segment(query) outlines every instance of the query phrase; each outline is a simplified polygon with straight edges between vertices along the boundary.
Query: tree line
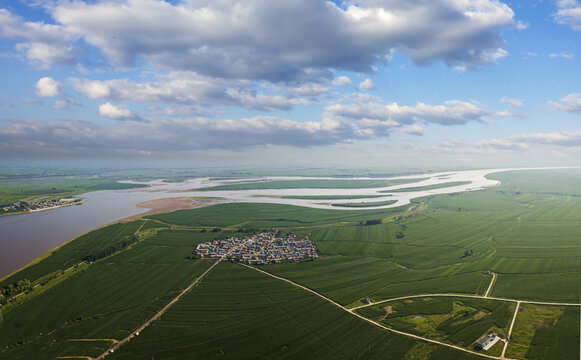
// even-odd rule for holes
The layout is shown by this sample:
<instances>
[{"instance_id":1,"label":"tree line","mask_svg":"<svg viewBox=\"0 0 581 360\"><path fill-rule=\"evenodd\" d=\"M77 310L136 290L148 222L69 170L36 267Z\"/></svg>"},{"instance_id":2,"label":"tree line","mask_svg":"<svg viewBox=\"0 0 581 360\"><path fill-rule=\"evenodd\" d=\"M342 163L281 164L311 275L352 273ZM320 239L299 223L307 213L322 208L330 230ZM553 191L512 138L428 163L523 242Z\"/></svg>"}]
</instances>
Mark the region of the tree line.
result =
<instances>
[{"instance_id":1,"label":"tree line","mask_svg":"<svg viewBox=\"0 0 581 360\"><path fill-rule=\"evenodd\" d=\"M106 257L112 254L122 250L138 242L139 238L137 235L130 235L125 237L113 244L103 249L94 252L82 259L89 262L93 262Z\"/></svg>"},{"instance_id":2,"label":"tree line","mask_svg":"<svg viewBox=\"0 0 581 360\"><path fill-rule=\"evenodd\" d=\"M0 304L5 305L8 301L8 300L22 293L32 290L33 286L30 280L26 279L22 279L0 289Z\"/></svg>"}]
</instances>

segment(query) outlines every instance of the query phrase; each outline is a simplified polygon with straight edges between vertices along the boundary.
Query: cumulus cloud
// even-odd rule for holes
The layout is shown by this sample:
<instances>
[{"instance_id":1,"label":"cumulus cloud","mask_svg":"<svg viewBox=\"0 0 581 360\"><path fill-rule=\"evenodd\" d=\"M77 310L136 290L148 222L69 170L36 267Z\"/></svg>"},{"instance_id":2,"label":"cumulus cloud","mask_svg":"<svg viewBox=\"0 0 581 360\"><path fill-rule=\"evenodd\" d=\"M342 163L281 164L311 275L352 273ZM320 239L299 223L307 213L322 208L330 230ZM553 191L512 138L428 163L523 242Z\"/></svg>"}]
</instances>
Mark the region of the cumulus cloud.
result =
<instances>
[{"instance_id":1,"label":"cumulus cloud","mask_svg":"<svg viewBox=\"0 0 581 360\"><path fill-rule=\"evenodd\" d=\"M332 84L336 86L347 86L351 84L351 80L349 77L345 76L341 76L334 79L333 78Z\"/></svg>"},{"instance_id":2,"label":"cumulus cloud","mask_svg":"<svg viewBox=\"0 0 581 360\"><path fill-rule=\"evenodd\" d=\"M166 75L160 76L157 80L138 83L128 79L96 80L73 78L69 80L70 85L77 91L95 99L107 100L117 102L137 102L153 104L202 104L206 106L217 105L230 105L243 107L248 109L265 111L288 110L298 105L307 105L317 102L317 98L331 89L321 84L313 83L286 87L286 91L279 95L268 95L255 90L250 82L241 80L213 79L190 72L172 72Z\"/></svg>"},{"instance_id":3,"label":"cumulus cloud","mask_svg":"<svg viewBox=\"0 0 581 360\"><path fill-rule=\"evenodd\" d=\"M566 96L559 101L561 102L555 102L549 101L548 104L553 108L565 111L581 114L581 93L574 93Z\"/></svg>"},{"instance_id":4,"label":"cumulus cloud","mask_svg":"<svg viewBox=\"0 0 581 360\"><path fill-rule=\"evenodd\" d=\"M99 106L99 115L102 116L107 117L111 119L122 121L127 121L125 120L134 121L144 121L140 117L132 113L126 106L122 105L117 106L107 102Z\"/></svg>"},{"instance_id":5,"label":"cumulus cloud","mask_svg":"<svg viewBox=\"0 0 581 360\"><path fill-rule=\"evenodd\" d=\"M270 1L254 0L188 1L175 4L159 0L126 0L118 2L80 2L62 1L50 9L59 30L64 29L67 38L79 38L99 49L105 58L124 66L133 66L140 58L151 66L174 70L191 70L206 76L228 78L263 79L275 82L305 79L332 78L332 68L361 72L371 72L374 64L387 62L394 52L409 56L416 64L426 64L439 59L449 66L468 69L493 63L507 54L502 48L504 43L498 32L501 28L518 26L513 19L514 13L507 5L495 0L384 1L366 0L356 2L346 1L339 5L323 0Z\"/></svg>"},{"instance_id":6,"label":"cumulus cloud","mask_svg":"<svg viewBox=\"0 0 581 360\"><path fill-rule=\"evenodd\" d=\"M371 79L367 78L362 82L360 82L359 87L360 90L368 91L373 89L374 87L373 81Z\"/></svg>"},{"instance_id":7,"label":"cumulus cloud","mask_svg":"<svg viewBox=\"0 0 581 360\"><path fill-rule=\"evenodd\" d=\"M581 3L577 0L559 0L557 3L558 10L554 17L557 22L558 23L570 26L573 29L578 31L581 30Z\"/></svg>"},{"instance_id":8,"label":"cumulus cloud","mask_svg":"<svg viewBox=\"0 0 581 360\"><path fill-rule=\"evenodd\" d=\"M513 107L519 108L523 106L524 104L522 100L513 98L510 98L506 96L504 96L498 101L501 103L507 104Z\"/></svg>"},{"instance_id":9,"label":"cumulus cloud","mask_svg":"<svg viewBox=\"0 0 581 360\"><path fill-rule=\"evenodd\" d=\"M353 120L351 121L373 120L385 122L388 121L396 125L409 125L417 122L430 123L434 123L442 125L461 125L471 121L485 122L484 117L490 113L472 103L456 100L450 100L441 105L429 105L422 103L418 103L414 106L403 106L396 103L392 103L386 104L378 102L362 102L350 104L333 104L326 107L326 117Z\"/></svg>"},{"instance_id":10,"label":"cumulus cloud","mask_svg":"<svg viewBox=\"0 0 581 360\"><path fill-rule=\"evenodd\" d=\"M12 14L7 9L0 9L0 38L14 39L20 42L15 45L15 49L26 57L32 64L41 68L47 68L54 64L74 65L76 57L82 53L81 49L73 45L75 37L65 30L64 26L58 25L48 24L40 22L28 22L19 17Z\"/></svg>"},{"instance_id":11,"label":"cumulus cloud","mask_svg":"<svg viewBox=\"0 0 581 360\"><path fill-rule=\"evenodd\" d=\"M53 97L58 96L61 92L62 88L62 84L54 79L50 77L44 77L39 79L35 86L37 95L41 97Z\"/></svg>"},{"instance_id":12,"label":"cumulus cloud","mask_svg":"<svg viewBox=\"0 0 581 360\"><path fill-rule=\"evenodd\" d=\"M409 125L411 126L406 126L402 127L401 131L412 135L423 135L424 131L425 130L421 127L416 125Z\"/></svg>"},{"instance_id":13,"label":"cumulus cloud","mask_svg":"<svg viewBox=\"0 0 581 360\"><path fill-rule=\"evenodd\" d=\"M45 155L64 152L69 155L83 156L97 151L107 153L172 152L217 149L237 150L246 148L273 144L300 147L321 146L349 142L355 139L366 139L369 133L356 125L338 121L300 122L269 116L261 116L251 118L216 120L210 120L203 118L189 119L160 120L148 122L123 122L112 128L105 125L84 121L15 121L9 126L0 129L0 155L5 156L16 154ZM102 110L116 118L129 116L130 112L114 106L104 104Z\"/></svg>"}]
</instances>

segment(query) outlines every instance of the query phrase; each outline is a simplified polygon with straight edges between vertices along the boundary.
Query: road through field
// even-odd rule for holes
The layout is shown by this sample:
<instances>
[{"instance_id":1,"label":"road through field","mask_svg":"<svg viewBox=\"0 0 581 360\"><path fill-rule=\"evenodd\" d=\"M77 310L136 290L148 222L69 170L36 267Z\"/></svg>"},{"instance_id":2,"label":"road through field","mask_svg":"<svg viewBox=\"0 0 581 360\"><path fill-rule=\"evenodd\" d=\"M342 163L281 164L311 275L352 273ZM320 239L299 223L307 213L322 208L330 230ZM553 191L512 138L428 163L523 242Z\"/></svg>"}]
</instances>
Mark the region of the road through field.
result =
<instances>
[{"instance_id":1,"label":"road through field","mask_svg":"<svg viewBox=\"0 0 581 360\"><path fill-rule=\"evenodd\" d=\"M243 264L241 265L282 281L289 283L294 286L300 288L309 292L327 301L345 311L357 317L378 327L388 331L419 340L451 348L478 356L491 359L506 359L511 360L513 359L504 358L504 354L500 357L488 355L469 350L458 346L427 338L390 328L374 321L354 312L353 309L348 309L334 301L315 291L285 278L280 277L260 269Z\"/></svg>"},{"instance_id":2,"label":"road through field","mask_svg":"<svg viewBox=\"0 0 581 360\"><path fill-rule=\"evenodd\" d=\"M112 347L95 359L99 360L104 359L107 355L113 352L136 336L136 334L142 331L147 327L154 321L161 317L171 306L177 302L190 290L212 270L217 264L221 262L223 258L220 258L194 281L190 285L180 292L181 293L177 296L151 318L147 321L125 338L117 343Z\"/></svg>"},{"instance_id":3,"label":"road through field","mask_svg":"<svg viewBox=\"0 0 581 360\"><path fill-rule=\"evenodd\" d=\"M497 275L495 275L497 274L493 272L491 273L493 277L490 283L484 296L484 297L488 297L489 294L496 280Z\"/></svg>"},{"instance_id":4,"label":"road through field","mask_svg":"<svg viewBox=\"0 0 581 360\"><path fill-rule=\"evenodd\" d=\"M504 357L510 340L511 335L514 325L519 309L521 302L522 301L518 301L515 309L510 327L507 336L502 352L501 357L505 358Z\"/></svg>"}]
</instances>

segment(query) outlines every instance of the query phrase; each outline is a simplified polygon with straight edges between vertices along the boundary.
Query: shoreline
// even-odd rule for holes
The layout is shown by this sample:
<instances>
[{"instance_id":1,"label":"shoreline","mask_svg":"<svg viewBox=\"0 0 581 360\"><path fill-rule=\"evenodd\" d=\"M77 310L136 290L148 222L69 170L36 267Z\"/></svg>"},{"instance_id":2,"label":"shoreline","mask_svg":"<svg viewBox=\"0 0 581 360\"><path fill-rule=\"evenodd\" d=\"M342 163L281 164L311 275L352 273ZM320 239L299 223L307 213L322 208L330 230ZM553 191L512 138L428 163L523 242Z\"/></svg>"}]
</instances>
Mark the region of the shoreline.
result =
<instances>
[{"instance_id":1,"label":"shoreline","mask_svg":"<svg viewBox=\"0 0 581 360\"><path fill-rule=\"evenodd\" d=\"M37 264L50 256L57 250L71 242L91 232L116 223L123 222L128 222L141 220L143 216L173 211L190 209L214 205L218 203L219 199L198 199L186 197L170 198L158 199L141 202L136 206L150 210L143 213L116 220L89 230L62 243L48 250L38 257L26 264L4 276L0 277L0 282L4 281L19 272L29 267ZM17 214L5 214L8 215L19 215ZM75 205L74 203L66 206ZM27 213L18 213L22 215Z\"/></svg>"},{"instance_id":2,"label":"shoreline","mask_svg":"<svg viewBox=\"0 0 581 360\"><path fill-rule=\"evenodd\" d=\"M19 212L7 213L0 214L0 216L22 215L38 212L50 210L67 207L75 205L80 205L87 201L85 200L87 199L81 198L80 197L81 201L68 203L66 204L48 207L45 208L35 209L24 211ZM1 278L0 281L2 280Z\"/></svg>"}]
</instances>

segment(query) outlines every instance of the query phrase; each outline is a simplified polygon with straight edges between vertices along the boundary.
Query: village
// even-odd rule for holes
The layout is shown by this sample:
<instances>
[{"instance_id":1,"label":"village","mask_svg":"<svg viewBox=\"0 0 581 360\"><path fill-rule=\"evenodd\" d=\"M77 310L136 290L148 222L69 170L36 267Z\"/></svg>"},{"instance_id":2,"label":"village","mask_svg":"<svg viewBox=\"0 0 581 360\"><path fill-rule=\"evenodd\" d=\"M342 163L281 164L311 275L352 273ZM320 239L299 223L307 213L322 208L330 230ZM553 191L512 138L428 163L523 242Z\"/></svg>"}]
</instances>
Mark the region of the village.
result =
<instances>
[{"instance_id":1,"label":"village","mask_svg":"<svg viewBox=\"0 0 581 360\"><path fill-rule=\"evenodd\" d=\"M262 233L241 238L234 237L226 239L199 243L194 253L203 258L207 257L212 258L223 258L235 262L243 262L247 264L262 265L270 263L280 263L284 261L298 262L319 257L317 249L307 237L298 240L295 234L289 234L284 237L277 237L275 233Z\"/></svg>"},{"instance_id":2,"label":"village","mask_svg":"<svg viewBox=\"0 0 581 360\"><path fill-rule=\"evenodd\" d=\"M33 212L74 205L79 205L83 203L86 199L78 198L63 198L61 199L45 200L30 202L32 201L22 201L18 202L8 205L2 206L1 210L6 214Z\"/></svg>"}]
</instances>

